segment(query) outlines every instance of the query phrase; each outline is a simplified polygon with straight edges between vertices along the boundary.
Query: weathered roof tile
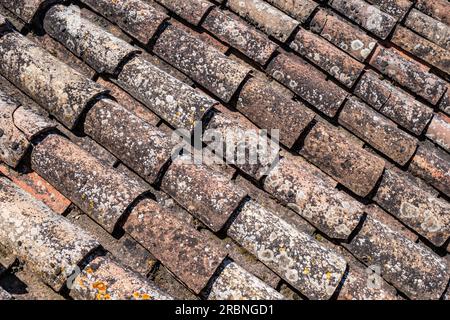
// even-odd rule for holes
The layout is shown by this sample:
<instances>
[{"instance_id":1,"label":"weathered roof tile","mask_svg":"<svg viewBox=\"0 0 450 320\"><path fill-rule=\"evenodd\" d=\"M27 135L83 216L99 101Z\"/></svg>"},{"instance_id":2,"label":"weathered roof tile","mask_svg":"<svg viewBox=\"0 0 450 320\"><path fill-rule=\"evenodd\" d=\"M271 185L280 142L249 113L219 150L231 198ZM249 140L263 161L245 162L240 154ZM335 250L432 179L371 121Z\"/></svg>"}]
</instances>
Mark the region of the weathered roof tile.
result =
<instances>
[{"instance_id":1,"label":"weathered roof tile","mask_svg":"<svg viewBox=\"0 0 450 320\"><path fill-rule=\"evenodd\" d=\"M413 4L411 1L407 0L365 0L368 2L379 7L381 10L389 14L399 20L401 20L408 11L409 9Z\"/></svg>"},{"instance_id":2,"label":"weathered roof tile","mask_svg":"<svg viewBox=\"0 0 450 320\"><path fill-rule=\"evenodd\" d=\"M331 126L322 122L318 122L307 136L305 140L304 145L300 153L317 166L354 192L361 196L366 196L375 186L383 172L385 163L366 151L348 142L343 135Z\"/></svg>"},{"instance_id":3,"label":"weathered roof tile","mask_svg":"<svg viewBox=\"0 0 450 320\"><path fill-rule=\"evenodd\" d=\"M115 82L135 98L145 104L149 109L172 125L177 128L183 128L192 129L196 121L200 121L203 117L216 102L208 97L197 92L191 87L187 85L163 71L151 63L139 57L135 57L123 67L123 69L118 78Z\"/></svg>"},{"instance_id":4,"label":"weathered roof tile","mask_svg":"<svg viewBox=\"0 0 450 320\"><path fill-rule=\"evenodd\" d=\"M144 44L147 44L153 37L163 22L169 18L165 13L157 9L145 1L137 0L119 1L97 0L82 0L81 2L87 5L95 10L111 21L117 24L123 30Z\"/></svg>"},{"instance_id":5,"label":"weathered roof tile","mask_svg":"<svg viewBox=\"0 0 450 320\"><path fill-rule=\"evenodd\" d=\"M382 39L386 39L395 25L397 21L394 17L382 11L375 6L368 3L362 0L330 0L329 5L339 12L365 29L371 32Z\"/></svg>"},{"instance_id":6,"label":"weathered roof tile","mask_svg":"<svg viewBox=\"0 0 450 320\"><path fill-rule=\"evenodd\" d=\"M282 42L286 42L291 35L300 23L263 0L228 0L226 4L230 9L252 23L269 35L272 36Z\"/></svg>"},{"instance_id":7,"label":"weathered roof tile","mask_svg":"<svg viewBox=\"0 0 450 320\"><path fill-rule=\"evenodd\" d=\"M318 4L311 0L266 0L271 4L281 10L285 12L294 18L304 24L318 6Z\"/></svg>"},{"instance_id":8,"label":"weathered roof tile","mask_svg":"<svg viewBox=\"0 0 450 320\"><path fill-rule=\"evenodd\" d=\"M282 95L272 87L272 85L268 82L253 78L244 85L239 95L237 106L237 110L239 111L261 128L269 130L274 129L280 130L280 141L288 147L292 147L301 134L313 119L315 114L300 102L296 102Z\"/></svg>"},{"instance_id":9,"label":"weathered roof tile","mask_svg":"<svg viewBox=\"0 0 450 320\"><path fill-rule=\"evenodd\" d=\"M180 29L171 25L161 35L153 49L156 54L175 67L189 76L224 101L229 102L236 91L249 73L249 69L233 61L215 49L207 45L203 42Z\"/></svg>"},{"instance_id":10,"label":"weathered roof tile","mask_svg":"<svg viewBox=\"0 0 450 320\"><path fill-rule=\"evenodd\" d=\"M429 68L407 57L396 49L392 48L388 49L380 46L378 46L370 62L370 64L381 72L394 80L403 86L416 93L433 104L436 105L446 90L446 83L440 78L429 72Z\"/></svg>"},{"instance_id":11,"label":"weathered roof tile","mask_svg":"<svg viewBox=\"0 0 450 320\"><path fill-rule=\"evenodd\" d=\"M229 229L228 234L246 248L289 283L308 297L312 299L327 299L331 297L336 289L346 269L346 263L343 258L314 241L311 236L300 232L268 210L255 202L250 201L245 203L236 219Z\"/></svg>"},{"instance_id":12,"label":"weathered roof tile","mask_svg":"<svg viewBox=\"0 0 450 320\"><path fill-rule=\"evenodd\" d=\"M402 166L407 163L415 153L417 146L417 140L397 127L394 123L383 116L356 98L350 98L347 102L341 112L339 118L339 123L344 126L387 156Z\"/></svg>"},{"instance_id":13,"label":"weathered roof tile","mask_svg":"<svg viewBox=\"0 0 450 320\"><path fill-rule=\"evenodd\" d=\"M425 144L420 146L410 165L410 171L415 175L421 178L448 196L450 196L450 155L431 145Z\"/></svg>"},{"instance_id":14,"label":"weathered roof tile","mask_svg":"<svg viewBox=\"0 0 450 320\"><path fill-rule=\"evenodd\" d=\"M41 9L49 6L56 3L61 2L61 0L0 0L0 3L4 6L9 10L15 14L26 23L31 23L33 19L40 10Z\"/></svg>"},{"instance_id":15,"label":"weathered roof tile","mask_svg":"<svg viewBox=\"0 0 450 320\"><path fill-rule=\"evenodd\" d=\"M435 197L424 190L405 177L406 175L395 169L387 169L384 175L380 186L374 199L379 205L409 226L428 239L437 246L441 246L450 236L449 222L450 214L450 205L445 201Z\"/></svg>"},{"instance_id":16,"label":"weathered roof tile","mask_svg":"<svg viewBox=\"0 0 450 320\"><path fill-rule=\"evenodd\" d=\"M209 169L204 165L195 165L185 161L190 161L190 156L184 156L175 159L163 178L161 188L180 204L214 231L220 231L232 214L238 207L246 195L244 191L232 183L229 179L213 170Z\"/></svg>"},{"instance_id":17,"label":"weathered roof tile","mask_svg":"<svg viewBox=\"0 0 450 320\"><path fill-rule=\"evenodd\" d=\"M29 264L47 284L57 291L61 289L77 265L81 262L95 249L99 246L98 242L90 235L80 228L75 226L63 217L55 213L43 204L5 178L0 178L0 242L11 248L18 257Z\"/></svg>"},{"instance_id":18,"label":"weathered roof tile","mask_svg":"<svg viewBox=\"0 0 450 320\"><path fill-rule=\"evenodd\" d=\"M229 44L260 64L264 66L278 47L275 43L268 39L268 37L252 27L235 15L230 12L216 8L215 7L208 15L201 26L223 41Z\"/></svg>"},{"instance_id":19,"label":"weathered roof tile","mask_svg":"<svg viewBox=\"0 0 450 320\"><path fill-rule=\"evenodd\" d=\"M235 263L232 262L227 265L213 283L210 292L208 296L208 300L284 300L284 296Z\"/></svg>"},{"instance_id":20,"label":"weathered roof tile","mask_svg":"<svg viewBox=\"0 0 450 320\"><path fill-rule=\"evenodd\" d=\"M269 193L280 201L288 206L330 237L340 239L347 239L359 223L363 213L363 209L361 204L346 194L335 189L326 184L323 180L301 166L301 163L296 162L291 158L283 158L270 173L264 182L264 189Z\"/></svg>"},{"instance_id":21,"label":"weathered roof tile","mask_svg":"<svg viewBox=\"0 0 450 320\"><path fill-rule=\"evenodd\" d=\"M105 257L98 257L91 261L74 280L73 286L70 292L71 297L78 300L172 300L172 298L155 286L155 284L126 267L122 266L113 258L107 256Z\"/></svg>"},{"instance_id":22,"label":"weathered roof tile","mask_svg":"<svg viewBox=\"0 0 450 320\"><path fill-rule=\"evenodd\" d=\"M427 130L426 135L429 139L436 143L445 150L450 153L450 118L444 114L440 113L435 114Z\"/></svg>"},{"instance_id":23,"label":"weathered roof tile","mask_svg":"<svg viewBox=\"0 0 450 320\"><path fill-rule=\"evenodd\" d=\"M86 19L81 16L79 7L73 5L68 7L58 5L51 8L47 13L44 20L44 28L49 35L63 44L72 52L79 57L98 72L103 73L116 74L122 62L133 54L139 52L139 50Z\"/></svg>"},{"instance_id":24,"label":"weathered roof tile","mask_svg":"<svg viewBox=\"0 0 450 320\"><path fill-rule=\"evenodd\" d=\"M377 42L376 40L368 35L358 27L346 21L330 11L321 9L311 21L310 30L320 35L359 61L364 62L374 49Z\"/></svg>"},{"instance_id":25,"label":"weathered roof tile","mask_svg":"<svg viewBox=\"0 0 450 320\"><path fill-rule=\"evenodd\" d=\"M412 9L405 21L405 26L413 30L420 35L441 47L445 49L450 50L450 26L445 23L438 21L416 9ZM447 3L447 11L449 9Z\"/></svg>"},{"instance_id":26,"label":"weathered roof tile","mask_svg":"<svg viewBox=\"0 0 450 320\"><path fill-rule=\"evenodd\" d=\"M145 247L174 274L191 289L198 294L207 284L226 256L226 252L220 252L219 248L212 243L208 243L207 239L199 232L176 217L169 211L159 206L156 202L149 200L144 200L137 205L132 211L123 228L135 239Z\"/></svg>"},{"instance_id":27,"label":"weathered roof tile","mask_svg":"<svg viewBox=\"0 0 450 320\"><path fill-rule=\"evenodd\" d=\"M450 74L450 51L445 49L419 36L415 33L406 28L398 26L395 31L391 41L403 49L409 52L415 56L427 62L441 70L449 74ZM449 33L449 39L450 37L450 31Z\"/></svg>"},{"instance_id":28,"label":"weathered roof tile","mask_svg":"<svg viewBox=\"0 0 450 320\"><path fill-rule=\"evenodd\" d=\"M412 299L439 299L443 293L448 282L449 276L447 263L441 258L428 249L407 239L377 220L369 216L365 222L361 230L348 246L351 252L369 265L380 267L382 276Z\"/></svg>"},{"instance_id":29,"label":"weathered roof tile","mask_svg":"<svg viewBox=\"0 0 450 320\"><path fill-rule=\"evenodd\" d=\"M113 232L118 222L129 206L141 195L147 191L137 181L133 180L111 168L106 167L98 160L90 154L66 139L57 135L51 135L35 147L32 154L32 168L80 208L110 232Z\"/></svg>"},{"instance_id":30,"label":"weathered roof tile","mask_svg":"<svg viewBox=\"0 0 450 320\"><path fill-rule=\"evenodd\" d=\"M15 32L6 35L0 38L0 73L31 97L60 121L67 126L71 128L75 126L87 105L91 100L107 91L106 89L85 77L54 57L52 55L21 35Z\"/></svg>"},{"instance_id":31,"label":"weathered roof tile","mask_svg":"<svg viewBox=\"0 0 450 320\"><path fill-rule=\"evenodd\" d=\"M85 133L89 135L115 155L121 159L121 161L132 168L151 184L157 180L163 167L170 159L175 143L170 140L172 139L156 127L150 125L115 102L108 99L102 99L91 108L86 116L86 120L84 126Z\"/></svg>"},{"instance_id":32,"label":"weathered roof tile","mask_svg":"<svg viewBox=\"0 0 450 320\"><path fill-rule=\"evenodd\" d=\"M199 25L202 20L214 4L206 0L185 0L181 1L177 0L155 0L190 23L194 25Z\"/></svg>"},{"instance_id":33,"label":"weathered roof tile","mask_svg":"<svg viewBox=\"0 0 450 320\"><path fill-rule=\"evenodd\" d=\"M444 0L416 0L415 7L426 14L433 17L438 20L450 25L450 16L448 13L448 1Z\"/></svg>"},{"instance_id":34,"label":"weathered roof tile","mask_svg":"<svg viewBox=\"0 0 450 320\"><path fill-rule=\"evenodd\" d=\"M299 57L293 55L281 54L272 59L266 71L274 78L289 88L320 111L331 117L335 115L348 94L347 92L332 82L327 80L325 75L303 60Z\"/></svg>"}]
</instances>

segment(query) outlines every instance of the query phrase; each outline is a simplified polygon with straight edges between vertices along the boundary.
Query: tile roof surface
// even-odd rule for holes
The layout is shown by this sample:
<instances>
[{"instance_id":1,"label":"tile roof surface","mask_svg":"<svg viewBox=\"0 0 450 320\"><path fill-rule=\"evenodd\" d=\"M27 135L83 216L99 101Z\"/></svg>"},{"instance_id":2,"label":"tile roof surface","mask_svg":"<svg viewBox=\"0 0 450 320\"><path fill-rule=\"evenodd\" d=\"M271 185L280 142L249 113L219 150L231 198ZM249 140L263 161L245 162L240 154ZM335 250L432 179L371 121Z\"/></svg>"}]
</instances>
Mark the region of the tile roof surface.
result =
<instances>
[{"instance_id":1,"label":"tile roof surface","mask_svg":"<svg viewBox=\"0 0 450 320\"><path fill-rule=\"evenodd\" d=\"M0 299L153 300L188 299L232 300L285 299L391 300L412 299L450 299L450 3L445 0L140 0L116 1L0 0ZM209 151L214 141L192 141L193 147L205 151L204 163L188 164L184 160L191 157L189 150L179 151L174 137L182 128L187 135L214 130L239 141L244 130L253 130L259 134L278 128L280 146L270 146L270 156L255 163L231 162ZM240 146L247 152L255 146L247 141ZM236 148L230 156L239 156Z\"/></svg>"}]
</instances>

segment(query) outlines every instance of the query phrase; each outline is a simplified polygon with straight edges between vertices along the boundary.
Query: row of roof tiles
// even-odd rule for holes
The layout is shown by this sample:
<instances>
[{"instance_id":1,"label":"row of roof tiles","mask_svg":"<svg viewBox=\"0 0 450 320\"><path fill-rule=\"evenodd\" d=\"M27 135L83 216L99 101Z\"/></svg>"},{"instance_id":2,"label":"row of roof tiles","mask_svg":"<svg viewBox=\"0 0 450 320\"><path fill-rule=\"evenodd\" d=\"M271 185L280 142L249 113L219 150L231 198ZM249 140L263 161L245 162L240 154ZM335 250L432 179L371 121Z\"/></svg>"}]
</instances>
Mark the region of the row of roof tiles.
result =
<instances>
[{"instance_id":1,"label":"row of roof tiles","mask_svg":"<svg viewBox=\"0 0 450 320\"><path fill-rule=\"evenodd\" d=\"M178 67L180 66L178 65L183 63L181 61L183 60L177 60L174 62L172 61L171 63ZM196 81L201 83L201 78L199 82L198 78L196 78L191 75L191 77L193 77L195 81L196 79ZM189 71L188 73L192 72L196 72L194 71ZM129 89L129 91L132 91L132 89ZM341 179L343 178L339 179L338 180L343 180ZM106 142L101 143L103 144ZM173 57L170 58L173 59ZM183 71L187 72L184 70L183 70ZM351 129L354 130L355 130L356 129ZM135 167L133 166L132 166L133 168ZM160 53L163 54L165 53ZM137 95L139 95L138 93ZM353 114L352 116L354 116ZM327 171L326 169L325 171ZM341 182L343 181L339 181ZM161 51L162 51L162 50L161 49ZM182 57L181 56L181 58L182 58ZM169 60L169 62L170 62L170 61ZM101 68L101 67L100 66L100 68ZM209 89L209 88L208 87L208 89ZM349 102L350 102L350 101L349 100ZM349 103L349 105L350 105L350 104ZM354 105L354 104L353 103L353 105ZM350 107L349 106L349 108L350 108ZM169 122L170 122L170 121L169 120ZM357 132L358 131L356 131L356 132ZM136 170L136 169L135 168L135 170ZM375 180L376 180L376 179L375 178ZM444 185L445 185L445 184L444 183ZM355 132L355 131L354 131L354 132Z\"/></svg>"}]
</instances>

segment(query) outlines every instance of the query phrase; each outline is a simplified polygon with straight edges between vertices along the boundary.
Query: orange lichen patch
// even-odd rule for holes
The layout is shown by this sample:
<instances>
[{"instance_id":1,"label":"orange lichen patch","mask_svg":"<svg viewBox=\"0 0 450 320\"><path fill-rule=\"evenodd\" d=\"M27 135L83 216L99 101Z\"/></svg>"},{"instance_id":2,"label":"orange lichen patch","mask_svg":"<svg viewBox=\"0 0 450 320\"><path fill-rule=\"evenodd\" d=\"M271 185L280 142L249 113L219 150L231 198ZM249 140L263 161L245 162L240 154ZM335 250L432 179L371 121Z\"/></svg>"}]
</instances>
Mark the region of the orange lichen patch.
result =
<instances>
[{"instance_id":1,"label":"orange lichen patch","mask_svg":"<svg viewBox=\"0 0 450 320\"><path fill-rule=\"evenodd\" d=\"M92 285L95 290L96 288L99 292L106 291L107 287L106 286L103 282L99 281L97 282L96 282Z\"/></svg>"},{"instance_id":2,"label":"orange lichen patch","mask_svg":"<svg viewBox=\"0 0 450 320\"><path fill-rule=\"evenodd\" d=\"M42 201L44 203L54 211L59 214L64 213L71 203L71 202L40 176L34 172L25 174L21 174L3 164L0 164L0 172L12 180L15 184L38 200Z\"/></svg>"}]
</instances>

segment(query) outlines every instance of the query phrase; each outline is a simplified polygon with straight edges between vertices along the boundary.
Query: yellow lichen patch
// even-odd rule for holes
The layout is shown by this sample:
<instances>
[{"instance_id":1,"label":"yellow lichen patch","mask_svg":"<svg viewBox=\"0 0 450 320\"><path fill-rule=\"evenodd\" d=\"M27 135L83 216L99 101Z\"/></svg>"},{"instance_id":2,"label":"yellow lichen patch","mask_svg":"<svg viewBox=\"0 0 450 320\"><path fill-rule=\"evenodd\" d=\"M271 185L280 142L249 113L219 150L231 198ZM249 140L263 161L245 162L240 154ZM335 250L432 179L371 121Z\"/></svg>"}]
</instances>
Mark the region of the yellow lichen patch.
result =
<instances>
[{"instance_id":1,"label":"yellow lichen patch","mask_svg":"<svg viewBox=\"0 0 450 320\"><path fill-rule=\"evenodd\" d=\"M307 267L303 270L303 274L308 275L310 274L310 269Z\"/></svg>"},{"instance_id":2,"label":"yellow lichen patch","mask_svg":"<svg viewBox=\"0 0 450 320\"><path fill-rule=\"evenodd\" d=\"M133 296L135 299L139 299L140 298L140 294L138 292L134 292L133 295Z\"/></svg>"},{"instance_id":3,"label":"yellow lichen patch","mask_svg":"<svg viewBox=\"0 0 450 320\"><path fill-rule=\"evenodd\" d=\"M99 281L93 284L93 288L98 290L100 292L105 292L107 288L105 284L103 282Z\"/></svg>"},{"instance_id":4,"label":"yellow lichen patch","mask_svg":"<svg viewBox=\"0 0 450 320\"><path fill-rule=\"evenodd\" d=\"M144 300L148 300L152 299L152 296L148 294L144 293L143 295L142 293L142 299Z\"/></svg>"},{"instance_id":5,"label":"yellow lichen patch","mask_svg":"<svg viewBox=\"0 0 450 320\"><path fill-rule=\"evenodd\" d=\"M326 272L326 279L329 280L331 279L332 275L332 273L330 272Z\"/></svg>"}]
</instances>

